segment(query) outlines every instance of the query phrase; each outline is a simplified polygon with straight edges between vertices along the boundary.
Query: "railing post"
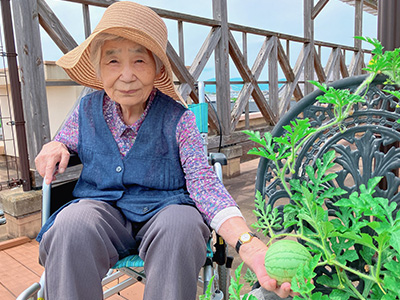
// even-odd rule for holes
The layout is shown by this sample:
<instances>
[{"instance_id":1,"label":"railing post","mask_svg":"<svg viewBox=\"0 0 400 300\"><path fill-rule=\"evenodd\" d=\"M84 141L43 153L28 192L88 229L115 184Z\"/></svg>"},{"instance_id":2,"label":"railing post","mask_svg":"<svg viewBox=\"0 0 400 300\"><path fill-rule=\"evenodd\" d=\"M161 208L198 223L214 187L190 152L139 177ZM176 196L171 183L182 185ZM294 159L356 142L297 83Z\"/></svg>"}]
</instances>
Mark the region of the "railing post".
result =
<instances>
[{"instance_id":1,"label":"railing post","mask_svg":"<svg viewBox=\"0 0 400 300\"><path fill-rule=\"evenodd\" d=\"M400 47L400 21L399 17L400 11L400 4L398 0L385 0L378 2L378 38L381 42L384 47L384 51L391 51L396 48Z\"/></svg>"},{"instance_id":2,"label":"railing post","mask_svg":"<svg viewBox=\"0 0 400 300\"><path fill-rule=\"evenodd\" d=\"M15 35L17 47L18 59L20 69L21 87L23 106L26 125L29 161L31 166L34 166L34 159L43 145L51 139L50 132L48 111L45 80L41 41L39 27L39 21L37 0L13 0L12 7L15 30L18 34Z\"/></svg>"},{"instance_id":3,"label":"railing post","mask_svg":"<svg viewBox=\"0 0 400 300\"><path fill-rule=\"evenodd\" d=\"M7 56L8 70L10 81L11 90L13 107L18 149L19 162L21 169L21 173L23 189L25 191L31 190L31 182L29 170L29 164L27 147L24 115L21 94L21 88L18 73L18 69L15 49L13 28L13 24L11 15L10 0L1 0L1 6L2 16L4 27L4 34Z\"/></svg>"},{"instance_id":4,"label":"railing post","mask_svg":"<svg viewBox=\"0 0 400 300\"><path fill-rule=\"evenodd\" d=\"M356 0L355 5L355 22L354 35L357 36L362 36L362 32L363 14L363 6L364 0ZM354 47L357 48L360 53L362 53L362 41L357 39L354 39ZM358 75L362 74L362 63L360 63L356 66L355 73L353 74Z\"/></svg>"},{"instance_id":5,"label":"railing post","mask_svg":"<svg viewBox=\"0 0 400 300\"><path fill-rule=\"evenodd\" d=\"M304 69L304 95L310 94L313 90L313 85L308 82L310 80L314 80L314 50L313 52L314 46L314 22L312 18L312 13L314 6L314 0L304 0L304 38L309 39L310 47L311 45L311 50L306 61Z\"/></svg>"},{"instance_id":6,"label":"railing post","mask_svg":"<svg viewBox=\"0 0 400 300\"><path fill-rule=\"evenodd\" d=\"M230 134L230 114L231 110L230 99L230 83L229 60L229 45L227 7L227 0L213 0L213 18L221 22L221 37L215 49L215 59L216 91L217 111L221 124L222 130L222 134L226 135Z\"/></svg>"}]
</instances>

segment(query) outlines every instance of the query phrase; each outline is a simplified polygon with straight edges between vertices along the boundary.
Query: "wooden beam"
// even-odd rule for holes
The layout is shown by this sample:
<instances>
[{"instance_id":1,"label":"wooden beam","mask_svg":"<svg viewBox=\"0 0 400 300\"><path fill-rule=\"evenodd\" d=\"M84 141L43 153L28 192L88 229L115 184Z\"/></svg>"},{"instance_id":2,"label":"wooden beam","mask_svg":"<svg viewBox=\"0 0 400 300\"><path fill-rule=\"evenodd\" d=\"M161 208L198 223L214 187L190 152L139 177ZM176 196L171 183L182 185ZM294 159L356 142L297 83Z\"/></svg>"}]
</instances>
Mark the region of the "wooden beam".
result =
<instances>
[{"instance_id":1,"label":"wooden beam","mask_svg":"<svg viewBox=\"0 0 400 300\"><path fill-rule=\"evenodd\" d=\"M311 16L314 6L314 0L303 0L304 6L303 12L304 14L304 37L310 40L311 48L315 47L314 46L314 22ZM306 64L304 68L304 93L307 94L311 93L314 89L314 86L307 81L314 79L314 70L313 66L314 64L313 53L311 50L306 61Z\"/></svg>"},{"instance_id":2,"label":"wooden beam","mask_svg":"<svg viewBox=\"0 0 400 300\"><path fill-rule=\"evenodd\" d=\"M339 53L339 57L340 71L342 75L343 78L349 77L349 72L347 68L346 62L345 61L345 57L342 52L341 50Z\"/></svg>"},{"instance_id":3,"label":"wooden beam","mask_svg":"<svg viewBox=\"0 0 400 300\"><path fill-rule=\"evenodd\" d=\"M89 6L86 4L82 4L82 8L84 24L85 38L88 38L91 33L91 29L90 18Z\"/></svg>"},{"instance_id":4,"label":"wooden beam","mask_svg":"<svg viewBox=\"0 0 400 300\"><path fill-rule=\"evenodd\" d=\"M153 7L147 6L158 14L162 18L172 19L176 21L180 21L192 23L201 25L212 26L220 26L220 22L216 20L200 17L195 16L187 14L179 13L174 11L170 11ZM100 7L108 7L113 3L118 1L116 0L62 0L65 1L95 6Z\"/></svg>"},{"instance_id":5,"label":"wooden beam","mask_svg":"<svg viewBox=\"0 0 400 300\"><path fill-rule=\"evenodd\" d=\"M306 64L306 62L308 58L311 51L311 43L310 45L309 43L304 45L298 58L295 65L294 70L295 77L292 83L287 82L287 90L286 95L279 108L279 115L277 116L282 116L286 111L289 106L291 98L291 96L293 93L298 84L299 78L300 80L300 75L302 74ZM302 98L302 94L300 94L301 96L299 99L297 97L296 100L299 100ZM301 93L301 89L300 92Z\"/></svg>"},{"instance_id":6,"label":"wooden beam","mask_svg":"<svg viewBox=\"0 0 400 300\"><path fill-rule=\"evenodd\" d=\"M88 5L91 5L101 7L107 7L113 3L118 1L116 0L63 0L65 1L77 3Z\"/></svg>"},{"instance_id":7,"label":"wooden beam","mask_svg":"<svg viewBox=\"0 0 400 300\"><path fill-rule=\"evenodd\" d=\"M40 30L38 14L37 0L15 0L12 4L13 16L17 49L20 74L21 88L21 92L23 103L24 116L26 123L25 129L26 129L27 142L30 166L34 167L34 159L41 149L43 145L51 140L48 114L48 110L42 50L40 35Z\"/></svg>"},{"instance_id":8,"label":"wooden beam","mask_svg":"<svg viewBox=\"0 0 400 300\"><path fill-rule=\"evenodd\" d=\"M268 100L269 104L271 108L274 112L278 111L279 103L278 76L278 50L277 43L278 45L278 40L275 36L271 38L273 44L271 53L269 54L268 63L268 77L269 81Z\"/></svg>"},{"instance_id":9,"label":"wooden beam","mask_svg":"<svg viewBox=\"0 0 400 300\"><path fill-rule=\"evenodd\" d=\"M195 103L199 103L198 93L195 93L196 90L195 85L195 81L181 60L179 56L176 52L172 45L168 41L167 48L167 54L171 64L172 69L175 75L181 83L183 82L187 83L192 91L191 96ZM214 112L210 106L209 109L209 123L210 127L218 131L219 129L218 125L218 120ZM180 93L179 89L178 90Z\"/></svg>"},{"instance_id":10,"label":"wooden beam","mask_svg":"<svg viewBox=\"0 0 400 300\"><path fill-rule=\"evenodd\" d=\"M208 61L217 44L219 40L221 35L219 26L211 29L211 31L202 46L195 58L191 66L188 71L192 78L193 78L193 82L196 82ZM181 81L180 91L182 96L186 98L188 94L190 94L192 90L192 87L183 81Z\"/></svg>"},{"instance_id":11,"label":"wooden beam","mask_svg":"<svg viewBox=\"0 0 400 300\"><path fill-rule=\"evenodd\" d=\"M329 1L330 0L319 0L317 4L313 7L311 15L312 20L314 20L317 16L319 14Z\"/></svg>"},{"instance_id":12,"label":"wooden beam","mask_svg":"<svg viewBox=\"0 0 400 300\"><path fill-rule=\"evenodd\" d=\"M210 32L208 36L202 45L191 66L189 70L193 77L197 80L201 74L208 61L216 47L221 37L221 28L217 27L213 27Z\"/></svg>"},{"instance_id":13,"label":"wooden beam","mask_svg":"<svg viewBox=\"0 0 400 300\"><path fill-rule=\"evenodd\" d=\"M283 47L279 41L279 39L277 44L278 52L278 60L282 70L289 84L295 81L295 74L290 65L289 58L285 53ZM294 91L289 95L286 96L291 98L292 94L293 94L296 99L300 99L304 96L303 95L299 86L296 80L296 84L294 86ZM282 98L286 100L286 97Z\"/></svg>"},{"instance_id":14,"label":"wooden beam","mask_svg":"<svg viewBox=\"0 0 400 300\"><path fill-rule=\"evenodd\" d=\"M354 31L354 36L362 36L363 16L363 6L364 0L355 0L355 12ZM354 47L358 49L361 49L362 43L362 41L357 39L354 39Z\"/></svg>"},{"instance_id":15,"label":"wooden beam","mask_svg":"<svg viewBox=\"0 0 400 300\"><path fill-rule=\"evenodd\" d=\"M362 66L363 60L363 53L364 52L360 51L353 54L352 60L349 67L349 76L353 76L362 74L362 70L363 64Z\"/></svg>"},{"instance_id":16,"label":"wooden beam","mask_svg":"<svg viewBox=\"0 0 400 300\"><path fill-rule=\"evenodd\" d=\"M167 55L169 59L174 73L180 82L188 84L192 90L195 90L195 81L178 55L173 47L170 42L168 42L166 50Z\"/></svg>"},{"instance_id":17,"label":"wooden beam","mask_svg":"<svg viewBox=\"0 0 400 300\"><path fill-rule=\"evenodd\" d=\"M178 37L179 51L179 55L183 62L185 62L184 42L183 22L182 21L178 21Z\"/></svg>"},{"instance_id":18,"label":"wooden beam","mask_svg":"<svg viewBox=\"0 0 400 300\"><path fill-rule=\"evenodd\" d=\"M332 49L330 56L329 56L327 64L325 68L326 80L327 81L333 81L337 80L336 76L333 74L338 70L339 60L339 56L340 48L336 48ZM333 79L332 77L333 75Z\"/></svg>"},{"instance_id":19,"label":"wooden beam","mask_svg":"<svg viewBox=\"0 0 400 300\"><path fill-rule=\"evenodd\" d=\"M287 82L283 88L279 95L280 102L277 109L278 117L282 115L286 110L289 106L289 105L293 95L297 99L302 99L303 95L299 86L298 81L300 77L300 72L295 73L291 68L287 57L284 52L282 45L278 42L277 46L278 50L278 60L285 75Z\"/></svg>"},{"instance_id":20,"label":"wooden beam","mask_svg":"<svg viewBox=\"0 0 400 300\"><path fill-rule=\"evenodd\" d=\"M231 134L232 135L226 136L222 136L222 141L221 146L224 147L222 146L230 145L238 143L249 142L248 135L247 135L240 131L236 131ZM220 140L220 136L210 136L208 140L209 144L208 145L209 149L214 149L219 147ZM269 125L265 125L257 129L258 132L259 130L262 135L264 134L264 132L268 132L272 131L274 127Z\"/></svg>"},{"instance_id":21,"label":"wooden beam","mask_svg":"<svg viewBox=\"0 0 400 300\"><path fill-rule=\"evenodd\" d=\"M321 63L320 56L317 52L315 48L315 47L313 48L314 54L314 66L317 77L319 82L323 83L326 82L326 76L325 71Z\"/></svg>"},{"instance_id":22,"label":"wooden beam","mask_svg":"<svg viewBox=\"0 0 400 300\"><path fill-rule=\"evenodd\" d=\"M216 98L217 104L217 112L221 124L222 132L225 135L230 134L230 114L231 110L230 95L230 83L229 60L229 32L227 20L228 20L227 13L227 0L213 0L213 18L221 22L221 37L215 49L215 74L217 85L216 84L217 92Z\"/></svg>"},{"instance_id":23,"label":"wooden beam","mask_svg":"<svg viewBox=\"0 0 400 300\"><path fill-rule=\"evenodd\" d=\"M69 33L48 5L44 0L37 0L38 6L39 20L40 24L43 28L48 34L59 48L64 54L76 47L78 44Z\"/></svg>"},{"instance_id":24,"label":"wooden beam","mask_svg":"<svg viewBox=\"0 0 400 300\"><path fill-rule=\"evenodd\" d=\"M254 63L252 70L247 66L246 61L241 52L231 32L229 34L229 53L239 72L245 83L233 108L231 114L231 132L233 132L246 105L251 94L252 94L255 101L266 121L272 121L274 123L277 121L272 110L268 104L262 92L259 88L257 81L268 56L272 50L273 44L273 39L270 41L266 39Z\"/></svg>"}]
</instances>

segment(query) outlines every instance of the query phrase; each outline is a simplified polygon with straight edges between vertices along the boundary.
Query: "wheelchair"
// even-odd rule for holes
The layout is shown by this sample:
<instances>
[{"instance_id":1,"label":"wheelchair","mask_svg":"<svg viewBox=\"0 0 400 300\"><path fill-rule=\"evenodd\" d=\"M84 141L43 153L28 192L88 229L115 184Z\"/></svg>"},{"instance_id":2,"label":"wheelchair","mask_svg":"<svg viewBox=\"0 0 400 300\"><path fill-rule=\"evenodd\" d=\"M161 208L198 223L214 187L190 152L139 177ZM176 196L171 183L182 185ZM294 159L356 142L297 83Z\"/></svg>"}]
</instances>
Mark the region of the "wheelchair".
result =
<instances>
[{"instance_id":1,"label":"wheelchair","mask_svg":"<svg viewBox=\"0 0 400 300\"><path fill-rule=\"evenodd\" d=\"M230 275L230 269L234 258L228 256L226 243L217 233L211 233L207 246L207 254L206 261L202 269L202 274L199 274L199 282L202 286L202 292L205 294L211 282L211 292L213 300L227 300ZM130 255L118 261L109 271L106 276L102 281L103 289L103 298L106 299L120 292L138 281L145 283L146 279L146 275L144 271L144 261L137 255ZM42 205L42 226L52 213L72 199L72 191L77 181L76 179L58 184L48 185L43 181L42 192L43 190ZM208 104L204 102L204 86L199 82L199 92L203 99L202 103L190 105L189 109L193 111L196 117L196 122L203 139L204 150L207 154L208 110ZM39 282L33 284L17 297L17 300L24 300L33 299L44 300L44 272ZM210 153L207 158L222 183L222 165L227 165L227 160L224 154L220 153ZM80 164L79 156L75 155L71 155L68 167L76 166ZM109 288L105 287L107 285L111 286Z\"/></svg>"}]
</instances>

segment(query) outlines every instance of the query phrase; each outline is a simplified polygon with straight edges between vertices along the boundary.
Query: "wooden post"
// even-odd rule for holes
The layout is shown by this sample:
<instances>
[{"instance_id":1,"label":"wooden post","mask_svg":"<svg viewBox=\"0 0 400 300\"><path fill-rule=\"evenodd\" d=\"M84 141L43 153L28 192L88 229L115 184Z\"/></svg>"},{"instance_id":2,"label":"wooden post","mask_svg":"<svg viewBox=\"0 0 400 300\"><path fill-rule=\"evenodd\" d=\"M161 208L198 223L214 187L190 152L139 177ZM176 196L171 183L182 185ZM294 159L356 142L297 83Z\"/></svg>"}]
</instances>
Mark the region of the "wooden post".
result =
<instances>
[{"instance_id":1,"label":"wooden post","mask_svg":"<svg viewBox=\"0 0 400 300\"><path fill-rule=\"evenodd\" d=\"M82 8L84 23L85 38L87 38L90 36L91 32L90 18L89 7L87 4L82 4Z\"/></svg>"},{"instance_id":2,"label":"wooden post","mask_svg":"<svg viewBox=\"0 0 400 300\"><path fill-rule=\"evenodd\" d=\"M18 71L14 40L14 36L13 23L11 15L10 0L1 0L1 6L2 20L4 23L4 39L6 48L7 56L8 69L12 99L12 103L14 115L14 122L17 139L19 162L21 169L22 182L23 186L23 191L27 191L31 190L31 182L29 170L28 149L27 151L26 132L25 123L21 93L21 89Z\"/></svg>"},{"instance_id":3,"label":"wooden post","mask_svg":"<svg viewBox=\"0 0 400 300\"><path fill-rule=\"evenodd\" d=\"M304 0L304 37L309 40L311 50L314 48L314 22L312 18L312 13L314 6L314 0ZM314 90L312 84L307 81L314 80L314 51L310 51L305 63L304 72L304 96L310 93Z\"/></svg>"},{"instance_id":4,"label":"wooden post","mask_svg":"<svg viewBox=\"0 0 400 300\"><path fill-rule=\"evenodd\" d=\"M248 49L247 51L247 34L248 33L244 32L242 34L242 45L244 62L247 66ZM246 105L245 110L245 129L249 129L250 128L249 119L249 104L250 98Z\"/></svg>"},{"instance_id":5,"label":"wooden post","mask_svg":"<svg viewBox=\"0 0 400 300\"><path fill-rule=\"evenodd\" d=\"M363 14L363 8L364 0L356 0L355 3L355 20L354 35L357 36L362 36L362 32ZM362 51L362 41L357 39L354 39L354 47L358 49L358 51ZM355 73L355 75L359 75L362 74L362 65L361 63L356 66Z\"/></svg>"},{"instance_id":6,"label":"wooden post","mask_svg":"<svg viewBox=\"0 0 400 300\"><path fill-rule=\"evenodd\" d=\"M381 42L385 50L391 51L396 48L400 47L400 21L399 17L400 11L400 4L398 0L382 0L378 2L378 38Z\"/></svg>"},{"instance_id":7,"label":"wooden post","mask_svg":"<svg viewBox=\"0 0 400 300\"><path fill-rule=\"evenodd\" d=\"M279 42L277 38L276 37L272 37L273 41L273 47L268 60L268 66L269 88L269 97L268 101L271 108L275 113L279 112L279 108L278 79L278 54L277 49L278 51L277 43Z\"/></svg>"},{"instance_id":8,"label":"wooden post","mask_svg":"<svg viewBox=\"0 0 400 300\"><path fill-rule=\"evenodd\" d=\"M30 166L34 166L34 159L45 143L49 142L51 138L50 134L48 110L46 93L45 80L41 41L39 27L37 0L14 0L12 5L15 30L15 34L20 72L21 84L21 90L26 127L27 137L28 151Z\"/></svg>"},{"instance_id":9,"label":"wooden post","mask_svg":"<svg viewBox=\"0 0 400 300\"><path fill-rule=\"evenodd\" d=\"M230 135L230 113L231 109L230 100L230 83L229 60L229 31L227 21L227 0L213 0L213 15L214 19L221 22L221 37L215 49L215 62L216 88L217 94L216 98L217 104L217 111L220 121L223 135Z\"/></svg>"},{"instance_id":10,"label":"wooden post","mask_svg":"<svg viewBox=\"0 0 400 300\"><path fill-rule=\"evenodd\" d=\"M356 0L355 3L355 15L354 34L356 36L362 36L362 32L363 14L363 4L364 0ZM358 49L359 50L361 49L362 41L357 39L354 39L354 47Z\"/></svg>"},{"instance_id":11,"label":"wooden post","mask_svg":"<svg viewBox=\"0 0 400 300\"><path fill-rule=\"evenodd\" d=\"M183 62L185 63L184 45L184 38L183 23L182 21L178 21L178 32L179 50L179 55Z\"/></svg>"}]
</instances>

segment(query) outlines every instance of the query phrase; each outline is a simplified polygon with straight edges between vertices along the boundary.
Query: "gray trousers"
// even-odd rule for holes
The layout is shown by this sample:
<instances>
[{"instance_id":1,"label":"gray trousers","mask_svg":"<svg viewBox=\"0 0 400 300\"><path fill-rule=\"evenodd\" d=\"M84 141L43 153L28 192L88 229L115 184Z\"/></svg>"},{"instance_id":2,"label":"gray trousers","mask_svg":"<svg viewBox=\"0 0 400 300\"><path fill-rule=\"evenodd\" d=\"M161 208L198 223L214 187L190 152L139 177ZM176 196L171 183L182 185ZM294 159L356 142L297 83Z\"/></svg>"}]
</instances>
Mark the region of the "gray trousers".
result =
<instances>
[{"instance_id":1,"label":"gray trousers","mask_svg":"<svg viewBox=\"0 0 400 300\"><path fill-rule=\"evenodd\" d=\"M205 261L206 253L206 243L210 234L209 228L205 225L200 214L194 207L182 205L172 205L165 208L139 228L125 219L119 210L104 202L89 200L82 200L65 208L57 216L54 224L43 236L39 249L40 261L45 266L46 300L92 300L98 300L103 298L101 281L111 267L121 258L131 253L132 249L138 249L139 255L145 261L146 283L144 295L144 300L190 300L196 298L197 280L199 272Z\"/></svg>"}]
</instances>

